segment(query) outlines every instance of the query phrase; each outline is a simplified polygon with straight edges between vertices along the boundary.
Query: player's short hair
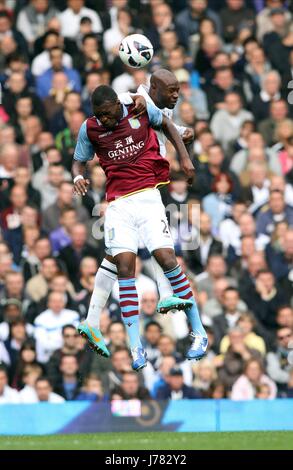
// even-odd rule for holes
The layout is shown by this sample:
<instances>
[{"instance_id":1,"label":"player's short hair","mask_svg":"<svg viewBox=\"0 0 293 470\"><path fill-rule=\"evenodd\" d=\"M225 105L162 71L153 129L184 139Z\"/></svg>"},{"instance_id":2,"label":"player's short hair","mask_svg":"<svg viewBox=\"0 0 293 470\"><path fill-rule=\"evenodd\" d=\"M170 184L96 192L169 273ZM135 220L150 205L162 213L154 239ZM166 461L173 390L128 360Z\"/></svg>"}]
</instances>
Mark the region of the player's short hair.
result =
<instances>
[{"instance_id":1,"label":"player's short hair","mask_svg":"<svg viewBox=\"0 0 293 470\"><path fill-rule=\"evenodd\" d=\"M102 85L97 87L94 91L92 95L92 104L94 108L98 107L102 105L106 102L113 102L113 103L117 101L118 97L116 93L110 86L106 85Z\"/></svg>"}]
</instances>

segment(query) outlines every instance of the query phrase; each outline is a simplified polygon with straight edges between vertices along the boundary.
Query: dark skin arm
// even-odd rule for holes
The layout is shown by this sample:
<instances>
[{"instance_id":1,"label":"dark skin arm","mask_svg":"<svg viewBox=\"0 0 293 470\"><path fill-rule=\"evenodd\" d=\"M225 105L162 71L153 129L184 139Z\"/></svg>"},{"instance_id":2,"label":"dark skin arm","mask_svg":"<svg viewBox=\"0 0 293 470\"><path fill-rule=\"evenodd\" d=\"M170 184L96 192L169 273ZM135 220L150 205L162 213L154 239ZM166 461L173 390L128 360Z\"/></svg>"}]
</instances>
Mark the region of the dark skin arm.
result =
<instances>
[{"instance_id":1,"label":"dark skin arm","mask_svg":"<svg viewBox=\"0 0 293 470\"><path fill-rule=\"evenodd\" d=\"M183 141L176 128L171 121L171 120L163 116L162 127L163 132L173 145L178 153L181 167L187 177L188 184L192 185L195 175L195 169L191 161L188 153Z\"/></svg>"},{"instance_id":2,"label":"dark skin arm","mask_svg":"<svg viewBox=\"0 0 293 470\"><path fill-rule=\"evenodd\" d=\"M74 184L74 194L84 196L90 183L89 179L80 179L75 183ZM80 175L83 176L85 173L87 163L85 162L81 162L74 160L72 167L72 174L73 180L76 176Z\"/></svg>"},{"instance_id":3,"label":"dark skin arm","mask_svg":"<svg viewBox=\"0 0 293 470\"><path fill-rule=\"evenodd\" d=\"M135 105L133 110L135 113L134 117L136 118L140 116L146 112L147 106L146 101L144 97L140 95L131 95L131 97Z\"/></svg>"}]
</instances>

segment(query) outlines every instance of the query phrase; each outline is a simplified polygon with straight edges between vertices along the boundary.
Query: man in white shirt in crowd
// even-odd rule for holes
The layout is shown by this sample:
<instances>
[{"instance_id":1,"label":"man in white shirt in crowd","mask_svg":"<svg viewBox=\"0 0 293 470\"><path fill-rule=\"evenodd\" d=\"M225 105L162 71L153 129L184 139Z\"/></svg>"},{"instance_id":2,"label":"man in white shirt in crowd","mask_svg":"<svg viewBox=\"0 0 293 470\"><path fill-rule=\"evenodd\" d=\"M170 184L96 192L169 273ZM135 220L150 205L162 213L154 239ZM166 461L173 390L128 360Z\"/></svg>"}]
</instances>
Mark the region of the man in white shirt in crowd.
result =
<instances>
[{"instance_id":1,"label":"man in white shirt in crowd","mask_svg":"<svg viewBox=\"0 0 293 470\"><path fill-rule=\"evenodd\" d=\"M71 324L77 326L79 321L79 314L73 310L65 309L65 294L54 291L48 295L48 309L41 313L35 320L35 336L36 340L38 361L42 363L46 363L54 351L62 347L62 328L64 325Z\"/></svg>"},{"instance_id":2,"label":"man in white shirt in crowd","mask_svg":"<svg viewBox=\"0 0 293 470\"><path fill-rule=\"evenodd\" d=\"M32 74L36 77L40 76L51 67L50 55L49 52L52 48L57 47L63 48L64 38L60 36L58 32L54 31L49 31L44 35L43 47L43 51L39 54L33 59L31 68ZM62 58L62 65L68 68L72 68L72 58L68 53L64 52Z\"/></svg>"},{"instance_id":3,"label":"man in white shirt in crowd","mask_svg":"<svg viewBox=\"0 0 293 470\"><path fill-rule=\"evenodd\" d=\"M19 395L17 391L12 388L8 386L8 378L6 368L2 365L0 363L0 405L3 404L12 404L19 403Z\"/></svg>"},{"instance_id":4,"label":"man in white shirt in crowd","mask_svg":"<svg viewBox=\"0 0 293 470\"><path fill-rule=\"evenodd\" d=\"M68 0L67 4L68 8L63 12L61 14L59 18L61 23L62 32L62 36L71 38L75 38L78 34L80 25L80 21L83 17L87 17L91 19L92 23L92 29L94 33L103 33L103 27L100 18L97 13L93 10L84 6L85 2L84 0Z\"/></svg>"},{"instance_id":5,"label":"man in white shirt in crowd","mask_svg":"<svg viewBox=\"0 0 293 470\"><path fill-rule=\"evenodd\" d=\"M53 392L52 391L52 387L49 380L45 377L40 377L36 382L35 386L36 396L36 402L40 402L57 403L62 403L65 401L64 398L57 394Z\"/></svg>"}]
</instances>

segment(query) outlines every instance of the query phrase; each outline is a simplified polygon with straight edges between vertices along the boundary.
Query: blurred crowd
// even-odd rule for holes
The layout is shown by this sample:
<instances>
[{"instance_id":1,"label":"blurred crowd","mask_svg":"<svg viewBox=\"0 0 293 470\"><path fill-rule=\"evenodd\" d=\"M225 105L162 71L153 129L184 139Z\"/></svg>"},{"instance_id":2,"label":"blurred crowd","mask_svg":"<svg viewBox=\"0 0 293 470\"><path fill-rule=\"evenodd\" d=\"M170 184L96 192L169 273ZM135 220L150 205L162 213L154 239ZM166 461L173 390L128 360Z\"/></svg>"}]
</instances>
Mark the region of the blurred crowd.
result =
<instances>
[{"instance_id":1,"label":"blurred crowd","mask_svg":"<svg viewBox=\"0 0 293 470\"><path fill-rule=\"evenodd\" d=\"M32 403L43 401L132 399L229 398L239 400L293 397L293 21L293 2L278 0L16 0L0 0L0 73L1 93L0 116L0 403ZM101 330L112 354L110 359L96 356L77 333L75 327L86 315L97 269L104 256L104 241L93 236L93 228L98 226L105 210L105 177L96 160L89 165L90 189L84 198L75 197L70 173L75 144L80 126L91 113L90 97L93 90L101 84L109 84L119 93L136 90L139 85L148 85L151 72L162 66L173 71L182 87L174 114L174 122L194 129L196 138L189 150L196 169L196 180L190 188L181 174L175 150L167 143L167 155L172 171L171 186L161 191L165 205L172 204L171 226L179 262L188 273L209 338L209 347L206 357L198 363L187 362L183 356L189 345L188 326L183 311L161 315L156 312L158 294L147 251L141 246L136 273L140 307L141 334L148 356L148 366L138 374L132 371L124 326L121 321L117 285L101 316ZM120 40L133 32L143 33L152 41L155 52L149 68L135 70L123 65L118 56ZM191 248L190 239L200 239L200 244ZM182 216L182 206L187 207L186 217Z\"/></svg>"}]
</instances>

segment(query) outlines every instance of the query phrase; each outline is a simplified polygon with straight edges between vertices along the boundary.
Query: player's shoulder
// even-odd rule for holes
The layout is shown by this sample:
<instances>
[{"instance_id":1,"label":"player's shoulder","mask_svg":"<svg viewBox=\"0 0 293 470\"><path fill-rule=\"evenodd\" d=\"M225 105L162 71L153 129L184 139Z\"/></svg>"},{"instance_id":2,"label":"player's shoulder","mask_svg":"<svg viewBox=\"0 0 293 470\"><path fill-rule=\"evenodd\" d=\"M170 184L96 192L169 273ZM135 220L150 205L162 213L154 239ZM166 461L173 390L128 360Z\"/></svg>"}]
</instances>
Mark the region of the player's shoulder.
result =
<instances>
[{"instance_id":1,"label":"player's shoulder","mask_svg":"<svg viewBox=\"0 0 293 470\"><path fill-rule=\"evenodd\" d=\"M87 133L89 131L98 127L99 127L99 124L96 117L93 115L85 119L81 127L82 130Z\"/></svg>"},{"instance_id":2,"label":"player's shoulder","mask_svg":"<svg viewBox=\"0 0 293 470\"><path fill-rule=\"evenodd\" d=\"M167 118L172 119L173 115L173 111L172 110L168 108L164 108L162 111L162 112Z\"/></svg>"}]
</instances>

